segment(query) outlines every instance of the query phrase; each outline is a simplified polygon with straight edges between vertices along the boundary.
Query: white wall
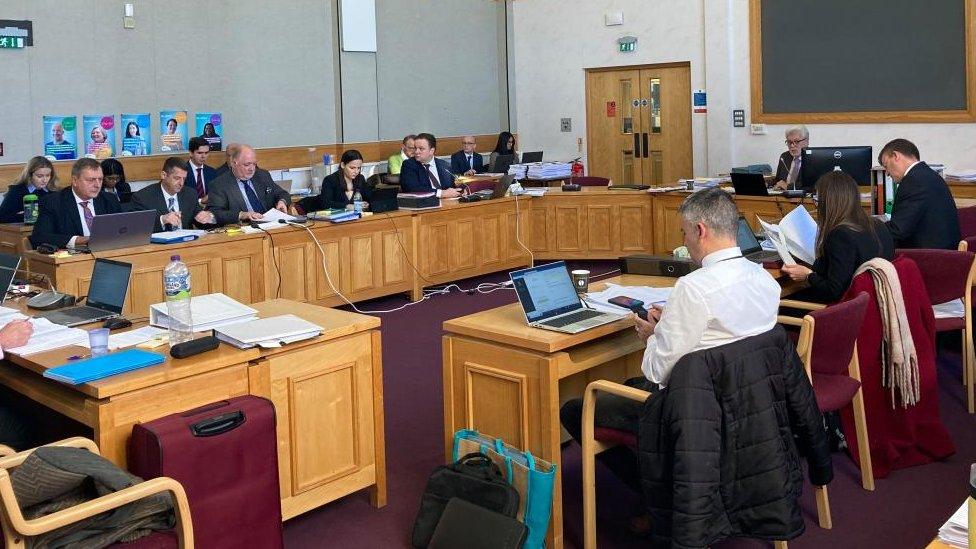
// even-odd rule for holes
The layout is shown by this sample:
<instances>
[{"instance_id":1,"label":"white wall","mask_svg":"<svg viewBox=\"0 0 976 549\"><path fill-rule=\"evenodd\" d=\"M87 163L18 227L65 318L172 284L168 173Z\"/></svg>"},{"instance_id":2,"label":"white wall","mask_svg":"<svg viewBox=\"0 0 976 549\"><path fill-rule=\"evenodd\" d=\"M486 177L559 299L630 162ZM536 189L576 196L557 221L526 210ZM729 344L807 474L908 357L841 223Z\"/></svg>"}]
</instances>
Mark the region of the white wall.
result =
<instances>
[{"instance_id":1,"label":"white wall","mask_svg":"<svg viewBox=\"0 0 976 549\"><path fill-rule=\"evenodd\" d=\"M784 125L767 125L767 135L750 135L748 128L731 128L731 110L744 108L748 124L750 117L750 89L748 0L592 0L574 3L570 10L562 0L528 0L512 2L515 50L510 52L516 81L516 126L523 150L545 149L547 157L576 157L576 137L585 138L584 68L684 61L691 62L691 86L708 90L708 115L693 115L694 175L708 175L727 171L730 167L754 163L773 163L784 149L783 138ZM916 142L924 159L954 167L976 167L976 124L810 124L811 145L872 145L876 152L891 138L904 137ZM627 54L616 53L615 38L628 34L639 37L637 53ZM604 27L604 12L623 11L624 26ZM559 133L560 117L573 117L573 134Z\"/></svg>"}]
</instances>

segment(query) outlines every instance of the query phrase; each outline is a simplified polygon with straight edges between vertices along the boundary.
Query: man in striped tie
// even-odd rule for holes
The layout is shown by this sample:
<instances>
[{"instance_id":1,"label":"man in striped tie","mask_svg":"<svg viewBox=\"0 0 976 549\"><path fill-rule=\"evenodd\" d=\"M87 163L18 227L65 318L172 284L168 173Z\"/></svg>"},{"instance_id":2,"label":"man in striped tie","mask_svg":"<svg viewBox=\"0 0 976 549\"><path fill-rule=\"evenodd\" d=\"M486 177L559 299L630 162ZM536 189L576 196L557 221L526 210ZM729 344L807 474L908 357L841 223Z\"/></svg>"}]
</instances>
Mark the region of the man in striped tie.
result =
<instances>
[{"instance_id":1,"label":"man in striped tie","mask_svg":"<svg viewBox=\"0 0 976 549\"><path fill-rule=\"evenodd\" d=\"M83 157L75 162L71 171L71 185L57 192L49 193L39 202L39 215L32 234L29 238L35 248L42 245L58 248L87 246L92 222L95 215L121 212L121 205L116 196L102 191L103 177L101 166L97 160Z\"/></svg>"}]
</instances>

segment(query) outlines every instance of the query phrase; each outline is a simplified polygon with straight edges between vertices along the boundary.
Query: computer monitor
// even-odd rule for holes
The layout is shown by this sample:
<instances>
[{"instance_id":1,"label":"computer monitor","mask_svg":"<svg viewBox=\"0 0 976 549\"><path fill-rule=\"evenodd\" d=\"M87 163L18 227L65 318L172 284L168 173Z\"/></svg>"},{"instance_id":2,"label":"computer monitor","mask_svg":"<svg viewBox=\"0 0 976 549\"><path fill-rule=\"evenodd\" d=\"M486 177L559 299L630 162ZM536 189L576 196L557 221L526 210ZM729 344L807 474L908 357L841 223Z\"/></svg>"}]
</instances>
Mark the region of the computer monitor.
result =
<instances>
[{"instance_id":1,"label":"computer monitor","mask_svg":"<svg viewBox=\"0 0 976 549\"><path fill-rule=\"evenodd\" d=\"M800 179L804 190L813 191L817 181L821 176L830 171L837 170L843 171L852 177L861 186L871 186L872 146L846 146L844 147L808 147L801 150L802 161Z\"/></svg>"}]
</instances>

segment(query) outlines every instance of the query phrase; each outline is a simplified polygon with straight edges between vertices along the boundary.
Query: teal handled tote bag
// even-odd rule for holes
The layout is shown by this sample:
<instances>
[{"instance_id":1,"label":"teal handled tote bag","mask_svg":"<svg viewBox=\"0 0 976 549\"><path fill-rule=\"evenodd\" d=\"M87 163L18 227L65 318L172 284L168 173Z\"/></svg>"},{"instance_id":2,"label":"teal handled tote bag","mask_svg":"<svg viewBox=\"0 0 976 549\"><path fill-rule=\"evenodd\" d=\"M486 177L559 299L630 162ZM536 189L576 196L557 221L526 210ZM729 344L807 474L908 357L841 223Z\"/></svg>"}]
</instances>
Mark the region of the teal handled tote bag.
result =
<instances>
[{"instance_id":1,"label":"teal handled tote bag","mask_svg":"<svg viewBox=\"0 0 976 549\"><path fill-rule=\"evenodd\" d=\"M472 452L481 452L490 457L499 467L509 482L520 493L520 507L516 517L528 527L528 535L522 549L540 549L544 547L544 542L551 514L553 491L556 465L534 457L531 453L506 444L502 440L483 435L475 430L461 429L454 434L453 457L455 463L460 457Z\"/></svg>"}]
</instances>

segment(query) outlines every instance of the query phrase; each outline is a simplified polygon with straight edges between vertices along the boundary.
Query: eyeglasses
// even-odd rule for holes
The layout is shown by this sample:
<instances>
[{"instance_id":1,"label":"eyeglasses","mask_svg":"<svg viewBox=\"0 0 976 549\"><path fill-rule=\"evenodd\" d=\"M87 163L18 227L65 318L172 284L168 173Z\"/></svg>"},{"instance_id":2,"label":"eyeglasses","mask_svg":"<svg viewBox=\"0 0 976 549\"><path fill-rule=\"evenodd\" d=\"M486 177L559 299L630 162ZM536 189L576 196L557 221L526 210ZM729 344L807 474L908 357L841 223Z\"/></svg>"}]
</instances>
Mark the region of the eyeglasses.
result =
<instances>
[{"instance_id":1,"label":"eyeglasses","mask_svg":"<svg viewBox=\"0 0 976 549\"><path fill-rule=\"evenodd\" d=\"M464 145L473 145L477 144L474 142L470 142L466 141L461 143Z\"/></svg>"},{"instance_id":2,"label":"eyeglasses","mask_svg":"<svg viewBox=\"0 0 976 549\"><path fill-rule=\"evenodd\" d=\"M807 138L803 138L803 139L796 140L792 140L788 139L784 141L787 146L797 146L802 143L807 141L809 139Z\"/></svg>"}]
</instances>

